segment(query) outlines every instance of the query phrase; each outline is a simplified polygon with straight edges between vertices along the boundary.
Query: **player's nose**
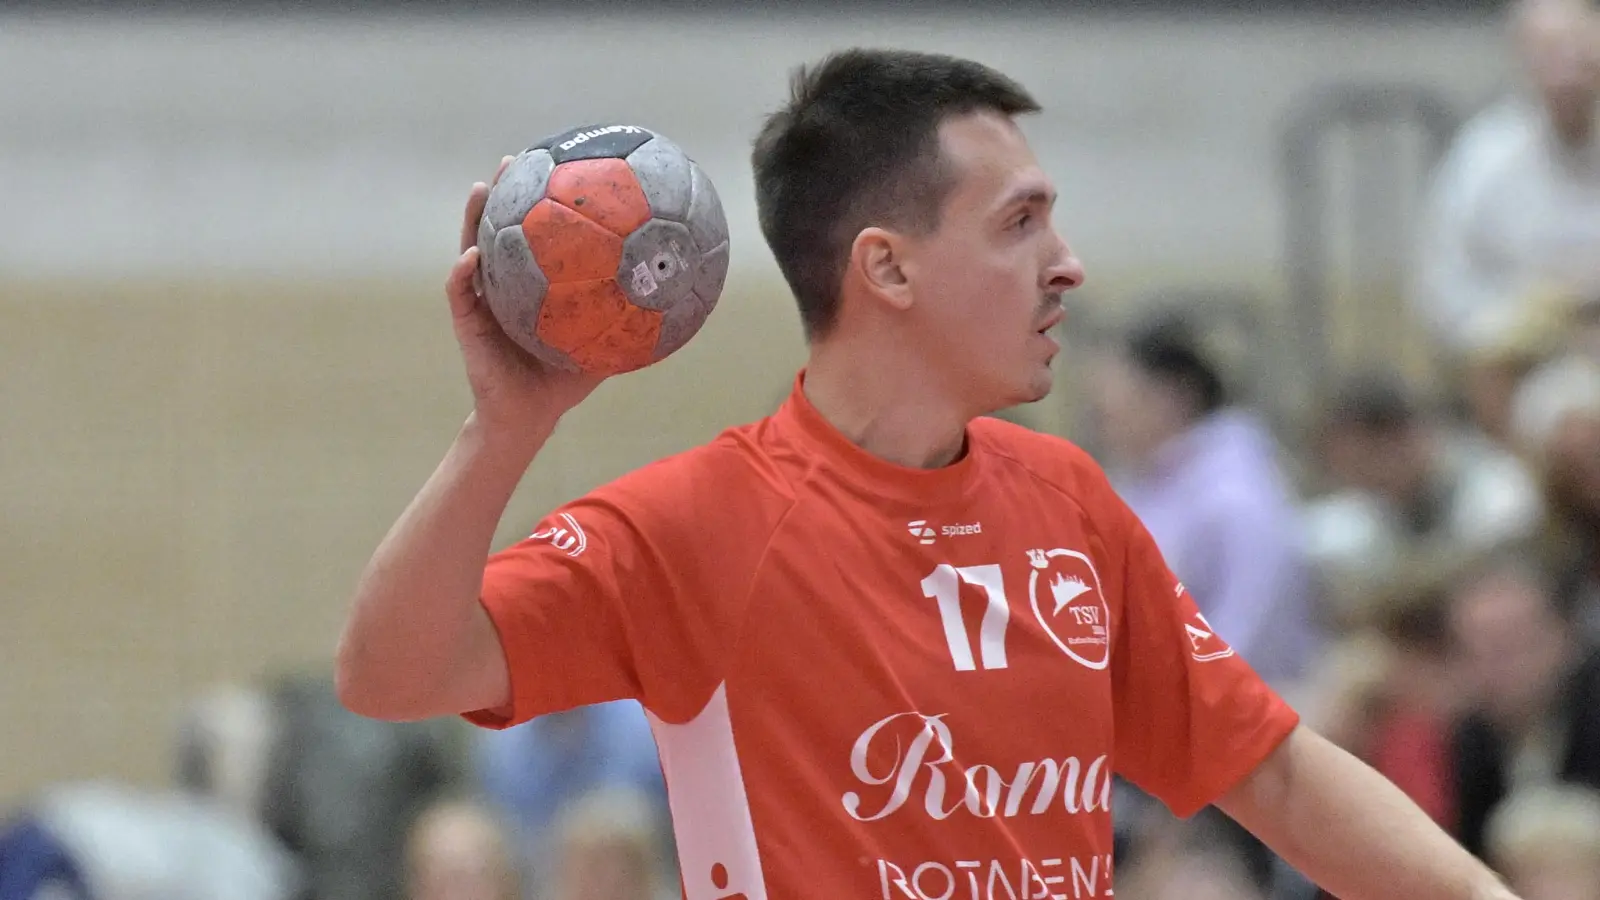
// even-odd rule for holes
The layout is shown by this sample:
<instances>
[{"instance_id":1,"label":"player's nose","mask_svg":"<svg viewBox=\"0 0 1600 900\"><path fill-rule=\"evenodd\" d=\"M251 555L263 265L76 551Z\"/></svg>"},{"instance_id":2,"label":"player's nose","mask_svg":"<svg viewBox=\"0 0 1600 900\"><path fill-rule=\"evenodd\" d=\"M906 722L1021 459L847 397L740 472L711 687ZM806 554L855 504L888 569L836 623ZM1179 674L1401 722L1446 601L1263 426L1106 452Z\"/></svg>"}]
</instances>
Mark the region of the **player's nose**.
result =
<instances>
[{"instance_id":1,"label":"player's nose","mask_svg":"<svg viewBox=\"0 0 1600 900\"><path fill-rule=\"evenodd\" d=\"M1060 241L1059 250L1054 260L1043 273L1044 289L1050 293L1058 293L1074 289L1082 285L1086 277L1083 265L1064 241Z\"/></svg>"}]
</instances>

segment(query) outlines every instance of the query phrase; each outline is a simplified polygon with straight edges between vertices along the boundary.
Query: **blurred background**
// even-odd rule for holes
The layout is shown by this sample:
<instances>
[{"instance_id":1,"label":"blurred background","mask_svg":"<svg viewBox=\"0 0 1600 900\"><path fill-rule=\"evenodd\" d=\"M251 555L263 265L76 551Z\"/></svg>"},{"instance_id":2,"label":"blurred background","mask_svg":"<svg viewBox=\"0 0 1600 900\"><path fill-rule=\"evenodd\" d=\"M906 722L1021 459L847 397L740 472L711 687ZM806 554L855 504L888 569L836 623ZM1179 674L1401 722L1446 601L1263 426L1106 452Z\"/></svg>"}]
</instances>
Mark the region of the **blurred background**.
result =
<instances>
[{"instance_id":1,"label":"blurred background","mask_svg":"<svg viewBox=\"0 0 1600 900\"><path fill-rule=\"evenodd\" d=\"M453 721L389 726L345 714L331 693L331 656L348 597L372 548L436 463L469 408L441 291L468 186L538 138L571 125L620 119L662 129L715 179L732 226L732 273L720 306L696 341L657 368L608 383L564 422L502 524L500 545L518 539L545 510L626 471L776 408L803 358L796 313L757 231L746 153L762 115L781 101L790 67L852 44L888 45L969 55L1018 77L1047 109L1023 125L1062 194L1056 221L1090 272L1071 304L1055 395L1005 416L1079 442L1101 459L1218 629L1320 729L1379 768L1531 900L1600 899L1600 476L1600 19L1582 0L1382 2L731 3L304 3L0 4L0 841L0 898L613 899L676 895L654 746L637 706L590 707L493 735ZM1315 897L1296 873L1214 814L1179 824L1127 785L1117 797L1121 898Z\"/></svg>"}]
</instances>

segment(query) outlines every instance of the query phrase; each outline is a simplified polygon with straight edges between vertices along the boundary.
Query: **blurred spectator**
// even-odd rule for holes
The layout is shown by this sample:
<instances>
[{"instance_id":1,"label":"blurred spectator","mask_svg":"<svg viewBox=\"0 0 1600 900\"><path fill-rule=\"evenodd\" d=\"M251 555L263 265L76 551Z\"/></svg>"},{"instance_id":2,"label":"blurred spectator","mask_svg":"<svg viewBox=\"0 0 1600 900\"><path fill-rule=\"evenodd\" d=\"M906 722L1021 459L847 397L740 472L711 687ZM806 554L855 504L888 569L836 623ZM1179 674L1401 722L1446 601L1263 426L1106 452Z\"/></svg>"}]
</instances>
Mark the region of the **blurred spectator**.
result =
<instances>
[{"instance_id":1,"label":"blurred spectator","mask_svg":"<svg viewBox=\"0 0 1600 900\"><path fill-rule=\"evenodd\" d=\"M1455 775L1450 743L1450 725L1459 704L1452 665L1448 598L1442 579L1421 587L1412 586L1403 602L1383 605L1376 625L1394 651L1387 670L1387 682L1379 715L1375 723L1365 757L1445 829L1454 831L1458 820L1455 791Z\"/></svg>"},{"instance_id":2,"label":"blurred spectator","mask_svg":"<svg viewBox=\"0 0 1600 900\"><path fill-rule=\"evenodd\" d=\"M176 773L178 785L197 794L208 796L248 820L262 820L271 757L279 723L269 698L262 691L240 685L218 684L198 695L179 720Z\"/></svg>"},{"instance_id":3,"label":"blurred spectator","mask_svg":"<svg viewBox=\"0 0 1600 900\"><path fill-rule=\"evenodd\" d=\"M265 795L267 823L306 864L315 900L390 900L403 894L404 846L410 826L419 812L453 787L461 767L446 722L392 723L361 717L347 711L338 701L331 678L320 676L283 678L268 692L279 720Z\"/></svg>"},{"instance_id":4,"label":"blurred spectator","mask_svg":"<svg viewBox=\"0 0 1600 900\"><path fill-rule=\"evenodd\" d=\"M1600 98L1600 31L1595 12L1585 0L1519 0L1513 7L1511 22L1515 45L1529 88L1485 111L1465 125L1436 176L1418 258L1417 309L1442 345L1458 356L1489 346L1511 328L1521 308L1540 292L1591 295L1600 290L1600 136L1595 129Z\"/></svg>"},{"instance_id":5,"label":"blurred spectator","mask_svg":"<svg viewBox=\"0 0 1600 900\"><path fill-rule=\"evenodd\" d=\"M1355 608L1379 593L1383 584L1405 566L1435 567L1528 539L1538 530L1542 510L1537 482L1521 461L1475 434L1445 428L1422 410L1418 401L1398 377L1381 372L1352 377L1335 391L1321 425L1318 443L1325 470L1334 490L1308 504L1304 523L1307 547L1339 620L1363 614Z\"/></svg>"},{"instance_id":6,"label":"blurred spectator","mask_svg":"<svg viewBox=\"0 0 1600 900\"><path fill-rule=\"evenodd\" d=\"M1330 740L1358 757L1370 759L1380 718L1385 714L1398 660L1398 649L1376 631L1364 629L1342 637L1331 643L1316 661L1302 705L1304 721Z\"/></svg>"},{"instance_id":7,"label":"blurred spectator","mask_svg":"<svg viewBox=\"0 0 1600 900\"><path fill-rule=\"evenodd\" d=\"M666 824L657 805L648 794L630 788L608 787L584 795L564 810L554 825L553 846L555 861L550 889L543 893L547 900L664 900L670 896L664 842Z\"/></svg>"},{"instance_id":8,"label":"blurred spectator","mask_svg":"<svg viewBox=\"0 0 1600 900\"><path fill-rule=\"evenodd\" d=\"M62 784L44 790L0 836L0 900L38 900L50 896L80 900L141 900L148 897L283 900L300 897L306 885L303 871L289 852L265 827L261 818L269 752L276 727L275 713L262 693L240 686L220 684L193 700L182 713L177 734L177 790L153 790L97 781Z\"/></svg>"},{"instance_id":9,"label":"blurred spectator","mask_svg":"<svg viewBox=\"0 0 1600 900\"><path fill-rule=\"evenodd\" d=\"M1496 810L1488 826L1489 860L1521 900L1600 900L1600 793L1574 787L1543 787L1517 790Z\"/></svg>"},{"instance_id":10,"label":"blurred spectator","mask_svg":"<svg viewBox=\"0 0 1600 900\"><path fill-rule=\"evenodd\" d=\"M1560 781L1600 788L1600 650L1579 640L1555 604L1550 583L1536 567L1518 557L1496 556L1468 574L1454 594L1451 625L1469 703L1455 725L1452 741L1457 784L1458 832L1463 845L1481 857L1486 851L1485 829L1492 810L1515 789Z\"/></svg>"},{"instance_id":11,"label":"blurred spectator","mask_svg":"<svg viewBox=\"0 0 1600 900\"><path fill-rule=\"evenodd\" d=\"M1579 336L1577 307L1564 296L1542 294L1518 308L1508 327L1458 359L1452 367L1467 423L1496 445L1507 450L1516 450L1516 440L1513 431L1513 406L1520 385L1531 372L1559 355Z\"/></svg>"},{"instance_id":12,"label":"blurred spectator","mask_svg":"<svg viewBox=\"0 0 1600 900\"><path fill-rule=\"evenodd\" d=\"M1267 679L1284 690L1303 673L1319 642L1306 564L1296 537L1296 506L1272 434L1257 413L1231 402L1218 361L1206 350L1196 329L1181 316L1161 315L1131 330L1115 351L1098 366L1092 384L1092 402L1112 479L1122 496L1146 524L1175 573L1185 582L1211 626Z\"/></svg>"},{"instance_id":13,"label":"blurred spectator","mask_svg":"<svg viewBox=\"0 0 1600 900\"><path fill-rule=\"evenodd\" d=\"M1420 569L1398 582L1372 604L1358 631L1334 644L1319 662L1306 708L1306 718L1314 727L1388 777L1442 827L1453 831L1456 825L1455 788L1450 733L1457 702L1450 655L1448 568Z\"/></svg>"},{"instance_id":14,"label":"blurred spectator","mask_svg":"<svg viewBox=\"0 0 1600 900\"><path fill-rule=\"evenodd\" d=\"M1542 549L1546 563L1557 574L1559 599L1591 641L1600 641L1600 360L1574 355L1549 364L1530 376L1518 393L1515 406L1516 432L1519 444L1543 477L1550 515Z\"/></svg>"},{"instance_id":15,"label":"blurred spectator","mask_svg":"<svg viewBox=\"0 0 1600 900\"><path fill-rule=\"evenodd\" d=\"M1569 349L1575 355L1600 365L1600 291L1596 291L1581 299L1572 309Z\"/></svg>"},{"instance_id":16,"label":"blurred spectator","mask_svg":"<svg viewBox=\"0 0 1600 900\"><path fill-rule=\"evenodd\" d=\"M1353 631L1332 644L1314 669L1303 709L1305 722L1386 776L1440 826L1454 833L1457 823L1456 790L1451 729L1457 687L1452 680L1447 586L1450 570L1443 566L1420 570L1387 586L1383 595L1365 606L1366 616ZM1272 895L1276 900L1333 899L1284 863L1273 872Z\"/></svg>"},{"instance_id":17,"label":"blurred spectator","mask_svg":"<svg viewBox=\"0 0 1600 900\"><path fill-rule=\"evenodd\" d=\"M509 832L486 807L467 801L447 800L429 807L418 817L411 830L406 847L406 900L522 900L522 885Z\"/></svg>"},{"instance_id":18,"label":"blurred spectator","mask_svg":"<svg viewBox=\"0 0 1600 900\"><path fill-rule=\"evenodd\" d=\"M554 822L566 804L601 787L618 786L635 788L664 809L665 787L655 743L644 711L636 701L617 701L550 714L504 731L481 730L474 735L473 754L477 780L485 796L508 817L516 828L529 865L540 870L548 861L547 839Z\"/></svg>"},{"instance_id":19,"label":"blurred spectator","mask_svg":"<svg viewBox=\"0 0 1600 900\"><path fill-rule=\"evenodd\" d=\"M149 790L105 782L61 784L44 790L28 804L26 813L0 834L0 899L37 900L51 896L73 900L292 900L301 897L304 883L294 859L259 823L208 797L180 791Z\"/></svg>"},{"instance_id":20,"label":"blurred spectator","mask_svg":"<svg viewBox=\"0 0 1600 900\"><path fill-rule=\"evenodd\" d=\"M0 820L0 900L92 900L82 869L72 850L41 820L37 809L25 807Z\"/></svg>"},{"instance_id":21,"label":"blurred spectator","mask_svg":"<svg viewBox=\"0 0 1600 900\"><path fill-rule=\"evenodd\" d=\"M1264 895L1237 858L1219 849L1159 845L1125 870L1119 870L1116 887L1117 896L1139 900L1264 900Z\"/></svg>"}]
</instances>

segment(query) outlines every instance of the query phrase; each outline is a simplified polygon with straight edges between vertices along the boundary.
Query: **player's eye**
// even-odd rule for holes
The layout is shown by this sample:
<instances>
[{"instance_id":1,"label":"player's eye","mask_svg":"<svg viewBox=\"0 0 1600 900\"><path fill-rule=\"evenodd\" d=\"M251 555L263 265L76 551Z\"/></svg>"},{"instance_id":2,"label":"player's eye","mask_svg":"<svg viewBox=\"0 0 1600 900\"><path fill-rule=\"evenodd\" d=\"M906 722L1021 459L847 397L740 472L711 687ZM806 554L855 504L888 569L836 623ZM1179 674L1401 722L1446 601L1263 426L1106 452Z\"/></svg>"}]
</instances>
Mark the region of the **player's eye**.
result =
<instances>
[{"instance_id":1,"label":"player's eye","mask_svg":"<svg viewBox=\"0 0 1600 900\"><path fill-rule=\"evenodd\" d=\"M1033 215L1030 213L1024 213L1013 221L1012 227L1018 230L1024 229L1033 221Z\"/></svg>"}]
</instances>

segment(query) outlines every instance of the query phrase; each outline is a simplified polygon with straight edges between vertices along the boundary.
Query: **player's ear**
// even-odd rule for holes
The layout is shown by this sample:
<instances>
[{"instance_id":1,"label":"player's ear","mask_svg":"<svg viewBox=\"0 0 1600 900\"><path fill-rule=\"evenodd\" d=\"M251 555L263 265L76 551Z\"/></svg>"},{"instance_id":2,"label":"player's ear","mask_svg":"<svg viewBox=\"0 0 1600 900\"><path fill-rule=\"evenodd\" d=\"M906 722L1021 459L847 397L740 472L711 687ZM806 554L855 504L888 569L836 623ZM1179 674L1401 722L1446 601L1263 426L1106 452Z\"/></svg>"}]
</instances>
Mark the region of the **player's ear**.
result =
<instances>
[{"instance_id":1,"label":"player's ear","mask_svg":"<svg viewBox=\"0 0 1600 900\"><path fill-rule=\"evenodd\" d=\"M912 297L909 279L905 270L905 247L897 234L878 227L868 227L859 232L851 246L850 267L872 295L899 311L911 307Z\"/></svg>"}]
</instances>

